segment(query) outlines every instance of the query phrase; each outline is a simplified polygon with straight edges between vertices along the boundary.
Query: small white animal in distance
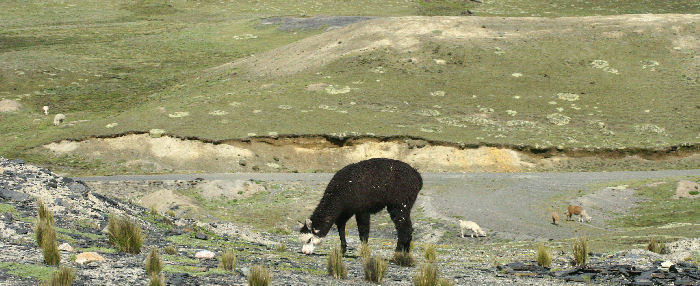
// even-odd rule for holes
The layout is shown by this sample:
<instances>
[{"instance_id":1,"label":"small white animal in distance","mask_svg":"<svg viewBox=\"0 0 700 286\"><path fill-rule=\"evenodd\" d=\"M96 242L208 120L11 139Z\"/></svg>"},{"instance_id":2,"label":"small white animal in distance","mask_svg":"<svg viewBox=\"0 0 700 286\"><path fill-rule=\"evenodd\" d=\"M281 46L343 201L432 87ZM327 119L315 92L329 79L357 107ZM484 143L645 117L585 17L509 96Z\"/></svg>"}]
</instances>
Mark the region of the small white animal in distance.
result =
<instances>
[{"instance_id":1,"label":"small white animal in distance","mask_svg":"<svg viewBox=\"0 0 700 286\"><path fill-rule=\"evenodd\" d=\"M60 125L66 118L67 117L63 114L56 114L53 121L53 124L56 126Z\"/></svg>"},{"instance_id":2,"label":"small white animal in distance","mask_svg":"<svg viewBox=\"0 0 700 286\"><path fill-rule=\"evenodd\" d=\"M471 230L471 232L470 237L481 236L486 236L486 234L479 226L479 225L472 221L467 221L459 220L460 227L461 233L461 237L465 238L464 234L465 230Z\"/></svg>"},{"instance_id":3,"label":"small white animal in distance","mask_svg":"<svg viewBox=\"0 0 700 286\"><path fill-rule=\"evenodd\" d=\"M49 106L43 106L43 107L42 109L45 115L48 115Z\"/></svg>"}]
</instances>

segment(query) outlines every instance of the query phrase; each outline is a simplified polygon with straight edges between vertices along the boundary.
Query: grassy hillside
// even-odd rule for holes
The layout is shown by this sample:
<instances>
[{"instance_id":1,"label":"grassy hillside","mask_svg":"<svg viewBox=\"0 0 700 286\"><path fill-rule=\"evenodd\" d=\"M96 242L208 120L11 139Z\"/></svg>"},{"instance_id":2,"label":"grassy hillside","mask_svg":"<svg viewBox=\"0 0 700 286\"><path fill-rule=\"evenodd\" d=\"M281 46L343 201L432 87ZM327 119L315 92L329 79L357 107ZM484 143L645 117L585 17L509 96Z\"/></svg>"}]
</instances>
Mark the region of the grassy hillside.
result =
<instances>
[{"instance_id":1,"label":"grassy hillside","mask_svg":"<svg viewBox=\"0 0 700 286\"><path fill-rule=\"evenodd\" d=\"M700 6L696 1L649 2L613 6L605 1L568 1L545 5L535 1L487 1L483 3L456 1L198 1L74 1L48 2L2 1L0 14L0 99L15 99L25 106L19 113L0 113L0 156L26 156L25 150L51 141L159 128L171 134L209 139L225 139L267 134L408 135L455 142L574 147L661 147L698 142L697 107L692 98L698 93L698 18L693 16L668 16L670 20L654 18L649 21L560 19L550 20L483 18L470 17L410 20L381 19L322 34L323 30L278 31L275 27L260 25L259 18L268 16L359 15L393 16L412 15L456 15L467 9L480 16L580 16L631 13L698 13ZM306 64L303 56L326 55L312 49L298 55L291 52L310 47L378 43L378 49L333 56ZM241 64L210 68L266 51L270 66L285 72L260 76L254 67ZM66 113L69 124L57 128L39 111L42 105L51 105L51 113ZM405 21L425 21L438 28L420 32L398 29ZM484 35L462 39L453 24ZM307 69L286 71L285 63L304 64ZM401 46L401 37L415 39L415 45ZM351 40L344 39L345 29L355 32Z\"/></svg>"}]
</instances>

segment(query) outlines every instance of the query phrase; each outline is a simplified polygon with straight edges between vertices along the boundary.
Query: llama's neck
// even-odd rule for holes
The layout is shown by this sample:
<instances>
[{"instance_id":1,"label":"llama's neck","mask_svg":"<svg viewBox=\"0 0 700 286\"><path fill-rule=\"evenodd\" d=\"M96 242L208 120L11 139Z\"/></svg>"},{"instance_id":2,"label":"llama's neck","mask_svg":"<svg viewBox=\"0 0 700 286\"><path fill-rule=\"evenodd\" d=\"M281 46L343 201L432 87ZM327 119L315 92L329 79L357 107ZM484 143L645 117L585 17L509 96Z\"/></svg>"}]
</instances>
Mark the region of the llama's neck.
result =
<instances>
[{"instance_id":1,"label":"llama's neck","mask_svg":"<svg viewBox=\"0 0 700 286\"><path fill-rule=\"evenodd\" d=\"M330 199L324 195L319 204L314 211L310 218L314 231L319 231L315 235L319 237L325 237L337 219L340 215L341 211L340 205L338 201L334 199Z\"/></svg>"}]
</instances>

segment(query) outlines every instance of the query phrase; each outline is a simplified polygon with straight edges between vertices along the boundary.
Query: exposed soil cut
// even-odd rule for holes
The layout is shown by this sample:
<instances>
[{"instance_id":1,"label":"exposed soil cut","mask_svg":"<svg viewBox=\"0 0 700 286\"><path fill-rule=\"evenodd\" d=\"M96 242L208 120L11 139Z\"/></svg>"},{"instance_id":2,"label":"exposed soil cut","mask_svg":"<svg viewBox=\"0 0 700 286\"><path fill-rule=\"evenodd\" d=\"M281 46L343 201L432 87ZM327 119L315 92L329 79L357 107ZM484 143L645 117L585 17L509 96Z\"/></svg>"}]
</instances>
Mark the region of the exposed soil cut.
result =
<instances>
[{"instance_id":1,"label":"exposed soil cut","mask_svg":"<svg viewBox=\"0 0 700 286\"><path fill-rule=\"evenodd\" d=\"M544 170L551 170L574 161L601 157L616 160L644 161L683 160L698 161L697 148L692 146L662 150L597 150L593 151L579 150L543 150L510 146L461 146L444 142L433 142L416 138L395 137L389 138L372 137L340 138L324 136L291 136L257 137L239 140L228 140L221 142L209 142L164 136L155 138L146 134L130 134L111 138L92 138L82 141L61 141L45 145L40 150L56 155L69 154L78 154L85 157L121 165L140 172L288 172L333 172L348 164L375 157L393 158L407 162L422 172L514 172Z\"/></svg>"}]
</instances>

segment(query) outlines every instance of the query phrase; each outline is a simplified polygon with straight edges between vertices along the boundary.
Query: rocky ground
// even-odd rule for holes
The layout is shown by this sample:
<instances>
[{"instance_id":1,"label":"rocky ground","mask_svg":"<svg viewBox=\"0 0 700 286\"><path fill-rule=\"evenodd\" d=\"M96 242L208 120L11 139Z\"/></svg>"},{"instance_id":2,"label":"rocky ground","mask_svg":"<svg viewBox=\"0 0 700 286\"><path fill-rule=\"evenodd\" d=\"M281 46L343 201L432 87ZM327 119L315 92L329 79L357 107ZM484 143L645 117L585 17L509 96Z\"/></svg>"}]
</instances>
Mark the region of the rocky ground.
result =
<instances>
[{"instance_id":1,"label":"rocky ground","mask_svg":"<svg viewBox=\"0 0 700 286\"><path fill-rule=\"evenodd\" d=\"M271 268L273 285L351 285L370 284L362 281L361 259L356 256L357 240L352 231L349 239L350 249L345 261L349 269L348 278L338 281L325 275L325 260L330 246L337 243L334 233L316 255L306 256L300 254L294 233L261 231L248 226L215 219L199 220L188 218L174 212L153 212L134 203L123 197L113 197L96 192L83 182L59 176L46 169L26 164L21 160L8 160L0 157L0 250L0 285L36 285L39 280L49 277L56 268L43 265L41 252L33 238L37 204L40 199L51 208L55 216L59 244L67 243L74 249L62 251L62 263L77 270L74 285L129 285L144 284L148 279L143 266L146 250L152 247L174 246L178 252L173 255L163 255L165 277L170 285L244 285L251 265L261 264ZM569 253L555 251L551 270L533 266L534 251L523 242L477 238L458 244L438 244L438 264L442 277L454 280L457 285L489 284L504 285L561 285L583 282L647 285L657 284L696 285L700 282L700 273L691 258L700 250L700 237L668 243L670 253L661 255L644 250L636 249L606 254L592 252L588 269L573 268ZM120 253L109 244L106 233L107 219L112 214L126 215L140 224L146 237L142 253L137 255ZM230 272L219 269L217 259L195 259L195 253L207 249L218 255L228 249L235 249L239 256L236 270ZM385 278L385 285L409 285L417 267L401 267L391 264ZM393 250L391 234L384 238L371 238L375 254L389 258ZM82 252L97 252L105 261L78 264L76 259ZM420 264L424 261L419 254L424 246L417 242L415 256ZM185 180L178 183L184 187L197 185L199 180Z\"/></svg>"}]
</instances>

